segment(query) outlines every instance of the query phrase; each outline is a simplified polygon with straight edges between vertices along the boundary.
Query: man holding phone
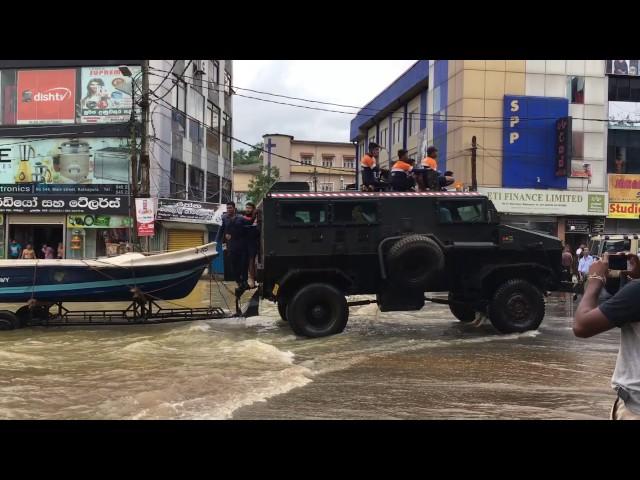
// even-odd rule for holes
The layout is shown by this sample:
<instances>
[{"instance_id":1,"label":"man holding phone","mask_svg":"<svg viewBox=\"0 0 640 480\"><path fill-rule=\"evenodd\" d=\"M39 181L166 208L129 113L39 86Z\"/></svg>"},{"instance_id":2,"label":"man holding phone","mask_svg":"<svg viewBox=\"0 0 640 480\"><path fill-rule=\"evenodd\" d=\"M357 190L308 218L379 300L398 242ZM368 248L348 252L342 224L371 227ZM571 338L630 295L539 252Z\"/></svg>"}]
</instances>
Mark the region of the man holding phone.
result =
<instances>
[{"instance_id":1,"label":"man holding phone","mask_svg":"<svg viewBox=\"0 0 640 480\"><path fill-rule=\"evenodd\" d=\"M587 338L617 327L621 330L620 346L611 385L618 393L611 412L611 420L640 420L640 300L640 282L630 273L627 283L623 286L610 298L598 305L598 298L605 284L610 267L616 270L635 270L627 267L627 259L632 267L639 264L638 256L631 254L609 255L605 254L603 260L597 260L590 266L582 300L577 308L574 320L573 331L577 337Z\"/></svg>"}]
</instances>

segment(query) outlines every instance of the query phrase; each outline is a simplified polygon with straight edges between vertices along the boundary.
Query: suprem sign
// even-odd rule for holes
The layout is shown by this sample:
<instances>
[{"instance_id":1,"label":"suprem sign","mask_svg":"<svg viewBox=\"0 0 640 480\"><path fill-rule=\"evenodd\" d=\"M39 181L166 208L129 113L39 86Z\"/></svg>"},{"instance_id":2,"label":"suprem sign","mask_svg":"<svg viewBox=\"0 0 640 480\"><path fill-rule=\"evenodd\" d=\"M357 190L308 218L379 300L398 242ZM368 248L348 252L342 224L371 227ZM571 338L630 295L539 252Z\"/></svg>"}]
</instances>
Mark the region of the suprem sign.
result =
<instances>
[{"instance_id":1,"label":"suprem sign","mask_svg":"<svg viewBox=\"0 0 640 480\"><path fill-rule=\"evenodd\" d=\"M603 192L575 192L563 190L513 189L479 187L479 192L487 195L500 213L564 216L569 215L606 216L608 211L608 195Z\"/></svg>"}]
</instances>

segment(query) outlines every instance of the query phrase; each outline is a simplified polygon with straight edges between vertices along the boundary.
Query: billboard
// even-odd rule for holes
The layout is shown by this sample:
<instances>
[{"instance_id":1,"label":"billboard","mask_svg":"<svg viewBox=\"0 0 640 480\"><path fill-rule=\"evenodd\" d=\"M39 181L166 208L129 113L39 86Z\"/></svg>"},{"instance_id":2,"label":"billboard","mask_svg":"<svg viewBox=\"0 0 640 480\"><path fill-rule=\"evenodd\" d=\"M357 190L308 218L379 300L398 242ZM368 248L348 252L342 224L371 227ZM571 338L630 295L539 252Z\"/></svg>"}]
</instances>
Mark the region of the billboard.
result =
<instances>
[{"instance_id":1,"label":"billboard","mask_svg":"<svg viewBox=\"0 0 640 480\"><path fill-rule=\"evenodd\" d=\"M73 139L55 138L35 139L3 138L0 144L0 184L24 184L28 183L45 184L129 184L130 157L130 149L125 138L91 138Z\"/></svg>"},{"instance_id":2,"label":"billboard","mask_svg":"<svg viewBox=\"0 0 640 480\"><path fill-rule=\"evenodd\" d=\"M148 198L136 198L135 201L137 228L137 232L138 236L154 236L155 203L156 199Z\"/></svg>"},{"instance_id":3,"label":"billboard","mask_svg":"<svg viewBox=\"0 0 640 480\"><path fill-rule=\"evenodd\" d=\"M615 202L609 204L609 212L607 218L618 219L631 219L638 220L640 217L640 203L621 203Z\"/></svg>"},{"instance_id":4,"label":"billboard","mask_svg":"<svg viewBox=\"0 0 640 480\"><path fill-rule=\"evenodd\" d=\"M634 102L626 102L610 101L609 103L608 122L609 128L620 129L633 129L640 128L640 103Z\"/></svg>"},{"instance_id":5,"label":"billboard","mask_svg":"<svg viewBox=\"0 0 640 480\"><path fill-rule=\"evenodd\" d=\"M639 76L639 60L606 60L606 73L609 74L618 75Z\"/></svg>"},{"instance_id":6,"label":"billboard","mask_svg":"<svg viewBox=\"0 0 640 480\"><path fill-rule=\"evenodd\" d=\"M86 213L117 214L126 215L129 210L129 196L103 195L40 195L36 194L28 195L16 193L0 195L0 212L7 213L25 213L30 214L59 213Z\"/></svg>"},{"instance_id":7,"label":"billboard","mask_svg":"<svg viewBox=\"0 0 640 480\"><path fill-rule=\"evenodd\" d=\"M494 188L488 187L479 187L477 191L488 196L500 213L530 214L563 216L567 215L586 216L605 216L607 211L607 193L599 193L559 190L521 189Z\"/></svg>"},{"instance_id":8,"label":"billboard","mask_svg":"<svg viewBox=\"0 0 640 480\"><path fill-rule=\"evenodd\" d=\"M59 70L35 70L17 71L17 124L59 124L74 123L76 115L75 107L76 103L76 69L63 69Z\"/></svg>"},{"instance_id":9,"label":"billboard","mask_svg":"<svg viewBox=\"0 0 640 480\"><path fill-rule=\"evenodd\" d=\"M130 119L132 104L132 77L127 77L122 74L118 67L87 67L81 69L80 116L80 123L113 123L126 122ZM141 71L140 67L129 66L133 77Z\"/></svg>"},{"instance_id":10,"label":"billboard","mask_svg":"<svg viewBox=\"0 0 640 480\"><path fill-rule=\"evenodd\" d=\"M609 197L611 202L635 202L640 201L640 175L632 174L608 174L608 185Z\"/></svg>"},{"instance_id":11,"label":"billboard","mask_svg":"<svg viewBox=\"0 0 640 480\"><path fill-rule=\"evenodd\" d=\"M131 217L123 215L91 214L79 214L75 215L67 215L67 227L71 228L94 229L129 228L132 224Z\"/></svg>"},{"instance_id":12,"label":"billboard","mask_svg":"<svg viewBox=\"0 0 640 480\"><path fill-rule=\"evenodd\" d=\"M504 95L503 156L502 185L506 187L523 188L544 188L567 189L567 175L558 176L557 137L556 121L568 117L568 100L563 98Z\"/></svg>"}]
</instances>

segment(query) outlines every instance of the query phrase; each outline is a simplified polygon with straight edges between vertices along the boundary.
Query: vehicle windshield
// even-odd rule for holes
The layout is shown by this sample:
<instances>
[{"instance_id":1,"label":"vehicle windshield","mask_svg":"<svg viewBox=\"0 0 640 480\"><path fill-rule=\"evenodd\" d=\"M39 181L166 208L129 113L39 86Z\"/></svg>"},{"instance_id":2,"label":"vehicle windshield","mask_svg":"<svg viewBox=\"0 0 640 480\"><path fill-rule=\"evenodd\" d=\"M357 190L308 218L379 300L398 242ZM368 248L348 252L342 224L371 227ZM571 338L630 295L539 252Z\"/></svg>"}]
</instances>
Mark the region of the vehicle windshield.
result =
<instances>
[{"instance_id":1,"label":"vehicle windshield","mask_svg":"<svg viewBox=\"0 0 640 480\"><path fill-rule=\"evenodd\" d=\"M631 247L631 240L605 240L603 244L602 253L609 253L609 254L621 252L630 251Z\"/></svg>"}]
</instances>

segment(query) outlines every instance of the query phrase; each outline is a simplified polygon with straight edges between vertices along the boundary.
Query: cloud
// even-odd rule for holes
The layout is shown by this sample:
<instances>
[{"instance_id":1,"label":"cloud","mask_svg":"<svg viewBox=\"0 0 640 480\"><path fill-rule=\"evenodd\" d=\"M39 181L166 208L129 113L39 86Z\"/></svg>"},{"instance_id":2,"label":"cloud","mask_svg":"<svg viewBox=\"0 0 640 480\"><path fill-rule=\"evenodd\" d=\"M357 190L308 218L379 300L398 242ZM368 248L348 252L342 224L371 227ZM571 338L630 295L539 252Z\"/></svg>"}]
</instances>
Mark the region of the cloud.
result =
<instances>
[{"instance_id":1,"label":"cloud","mask_svg":"<svg viewBox=\"0 0 640 480\"><path fill-rule=\"evenodd\" d=\"M252 61L236 60L234 64L234 85L272 93L355 106L364 106L412 65L416 60L345 61L316 61ZM233 127L234 137L252 144L260 142L265 133L277 133L293 135L296 139L348 142L350 122L356 113L354 109L308 103L236 90L240 94L254 96L282 102L303 104L308 106L353 112L352 114L345 114L317 111L258 101L237 96L233 96ZM245 147L235 141L234 149Z\"/></svg>"}]
</instances>

